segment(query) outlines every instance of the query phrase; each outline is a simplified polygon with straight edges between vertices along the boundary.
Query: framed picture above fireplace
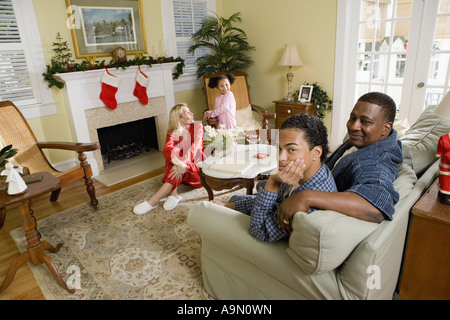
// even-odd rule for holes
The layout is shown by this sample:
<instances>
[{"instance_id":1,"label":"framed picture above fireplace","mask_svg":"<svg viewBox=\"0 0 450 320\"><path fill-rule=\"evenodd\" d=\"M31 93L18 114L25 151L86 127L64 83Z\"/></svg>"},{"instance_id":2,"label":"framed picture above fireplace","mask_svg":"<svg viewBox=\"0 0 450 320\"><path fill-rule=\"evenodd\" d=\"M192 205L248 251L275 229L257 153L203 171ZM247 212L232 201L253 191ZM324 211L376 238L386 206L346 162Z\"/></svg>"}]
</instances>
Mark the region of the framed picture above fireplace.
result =
<instances>
[{"instance_id":1,"label":"framed picture above fireplace","mask_svg":"<svg viewBox=\"0 0 450 320\"><path fill-rule=\"evenodd\" d=\"M111 52L118 47L124 47L128 54L146 53L147 51L141 0L66 0L67 24L71 31L75 52L76 58L111 56Z\"/></svg>"}]
</instances>

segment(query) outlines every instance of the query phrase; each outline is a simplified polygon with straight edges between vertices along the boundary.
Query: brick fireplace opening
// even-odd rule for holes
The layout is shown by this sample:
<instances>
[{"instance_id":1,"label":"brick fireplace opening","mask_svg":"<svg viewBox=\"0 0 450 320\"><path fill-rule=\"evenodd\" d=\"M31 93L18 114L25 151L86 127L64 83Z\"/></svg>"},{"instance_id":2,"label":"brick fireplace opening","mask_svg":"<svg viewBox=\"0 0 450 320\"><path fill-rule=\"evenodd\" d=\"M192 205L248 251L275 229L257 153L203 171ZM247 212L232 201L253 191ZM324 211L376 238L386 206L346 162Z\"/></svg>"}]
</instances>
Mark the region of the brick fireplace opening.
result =
<instances>
[{"instance_id":1,"label":"brick fireplace opening","mask_svg":"<svg viewBox=\"0 0 450 320\"><path fill-rule=\"evenodd\" d=\"M151 117L149 118L143 119L101 128L97 128L97 133L101 147L101 153L103 161L103 167L108 170L108 166L117 161L125 161L143 154L143 153L159 149L155 118Z\"/></svg>"}]
</instances>

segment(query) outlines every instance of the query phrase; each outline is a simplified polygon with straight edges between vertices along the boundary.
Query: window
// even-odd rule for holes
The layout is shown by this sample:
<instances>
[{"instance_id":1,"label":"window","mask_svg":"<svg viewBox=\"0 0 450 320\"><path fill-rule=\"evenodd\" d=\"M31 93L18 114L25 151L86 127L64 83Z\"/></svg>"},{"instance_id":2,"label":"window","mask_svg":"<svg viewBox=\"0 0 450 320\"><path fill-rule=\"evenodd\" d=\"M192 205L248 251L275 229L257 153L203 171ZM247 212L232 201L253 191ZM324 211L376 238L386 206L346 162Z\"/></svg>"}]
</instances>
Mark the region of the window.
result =
<instances>
[{"instance_id":1,"label":"window","mask_svg":"<svg viewBox=\"0 0 450 320\"><path fill-rule=\"evenodd\" d=\"M204 17L215 12L215 1L211 0L161 0L162 9L164 24L164 30L167 46L167 53L169 56L180 57L185 60L185 67L183 70L183 75L180 79L175 81L175 91L179 91L193 89L203 85L197 80L196 73L196 59L201 56L209 52L204 49L199 49L192 53L188 53L188 49L193 43L190 36L198 30Z\"/></svg>"},{"instance_id":2,"label":"window","mask_svg":"<svg viewBox=\"0 0 450 320\"><path fill-rule=\"evenodd\" d=\"M43 55L41 43L33 8L31 0L0 0L0 100L11 100L19 107L26 118L38 117L55 113L56 109L51 92L46 86L41 75L45 70L45 61Z\"/></svg>"},{"instance_id":3,"label":"window","mask_svg":"<svg viewBox=\"0 0 450 320\"><path fill-rule=\"evenodd\" d=\"M188 53L189 48L193 43L191 40L191 35L197 31L201 26L202 19L207 15L207 5L206 1L178 0L173 0L173 5L175 29L175 34L177 50L177 55L184 59L185 59L185 65L184 74L196 74L196 59L202 55L209 53L205 50L198 49L193 53Z\"/></svg>"},{"instance_id":4,"label":"window","mask_svg":"<svg viewBox=\"0 0 450 320\"><path fill-rule=\"evenodd\" d=\"M336 51L332 130L330 137L330 146L332 150L341 143L346 131L342 124L347 121L347 117L359 96L370 91L381 91L390 95L396 102L399 110L398 119L407 119L410 124L415 122L426 106L438 103L442 97L450 88L450 20L450 0L437 0L431 1L413 0L338 0L336 39Z\"/></svg>"},{"instance_id":5,"label":"window","mask_svg":"<svg viewBox=\"0 0 450 320\"><path fill-rule=\"evenodd\" d=\"M32 85L28 75L28 69L24 51L24 46L21 39L16 18L11 1L2 1L0 8L0 77L1 81L0 96L0 100L11 100L16 103L35 99Z\"/></svg>"}]
</instances>

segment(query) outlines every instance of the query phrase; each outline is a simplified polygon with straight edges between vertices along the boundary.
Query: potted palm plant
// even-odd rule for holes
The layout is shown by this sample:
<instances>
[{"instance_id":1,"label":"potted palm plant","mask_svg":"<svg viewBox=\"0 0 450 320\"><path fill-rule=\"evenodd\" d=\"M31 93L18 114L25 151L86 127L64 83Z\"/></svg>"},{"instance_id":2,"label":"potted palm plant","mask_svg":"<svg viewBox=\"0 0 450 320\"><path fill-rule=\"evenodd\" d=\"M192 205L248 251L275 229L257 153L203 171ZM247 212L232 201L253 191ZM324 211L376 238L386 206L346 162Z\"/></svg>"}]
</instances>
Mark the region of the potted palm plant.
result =
<instances>
[{"instance_id":1,"label":"potted palm plant","mask_svg":"<svg viewBox=\"0 0 450 320\"><path fill-rule=\"evenodd\" d=\"M241 29L232 25L237 22L242 22L241 13L239 12L230 16L228 19L217 15L213 16L208 16L203 19L200 29L192 35L193 44L189 49L190 54L199 48L205 48L210 50L210 54L197 58L197 77L199 78L203 75L210 74L221 71L227 71L246 72L253 62L248 53L256 48L248 44L246 33Z\"/></svg>"}]
</instances>

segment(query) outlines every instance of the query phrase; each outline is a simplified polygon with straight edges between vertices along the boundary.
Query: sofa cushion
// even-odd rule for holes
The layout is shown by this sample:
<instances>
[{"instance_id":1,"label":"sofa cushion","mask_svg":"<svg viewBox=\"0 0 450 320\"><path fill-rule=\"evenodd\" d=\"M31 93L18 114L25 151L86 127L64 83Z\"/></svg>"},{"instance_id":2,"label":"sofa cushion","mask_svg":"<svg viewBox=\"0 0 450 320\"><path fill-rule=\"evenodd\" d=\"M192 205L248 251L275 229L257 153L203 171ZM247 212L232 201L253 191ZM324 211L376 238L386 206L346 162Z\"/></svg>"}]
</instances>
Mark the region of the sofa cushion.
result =
<instances>
[{"instance_id":1,"label":"sofa cushion","mask_svg":"<svg viewBox=\"0 0 450 320\"><path fill-rule=\"evenodd\" d=\"M293 220L293 231L290 236L289 241L289 246L286 250L290 256L303 270L309 274L318 274L332 270L339 266L348 256L357 245L368 235L377 228L378 224L364 221L334 211L320 210L309 214L301 212L296 213Z\"/></svg>"},{"instance_id":2,"label":"sofa cushion","mask_svg":"<svg viewBox=\"0 0 450 320\"><path fill-rule=\"evenodd\" d=\"M405 120L395 120L393 127L397 132L398 136L398 138L401 138L404 134L410 127L407 119L403 119Z\"/></svg>"},{"instance_id":3,"label":"sofa cushion","mask_svg":"<svg viewBox=\"0 0 450 320\"><path fill-rule=\"evenodd\" d=\"M430 106L421 114L419 118L405 133L400 139L402 143L404 162L410 166L419 177L436 159L437 145L438 141L441 136L450 132L450 121L445 120L436 116L434 113L436 106Z\"/></svg>"},{"instance_id":4,"label":"sofa cushion","mask_svg":"<svg viewBox=\"0 0 450 320\"><path fill-rule=\"evenodd\" d=\"M397 207L403 200L403 199L407 198L415 184L417 180L417 177L413 169L406 163L402 163L398 165L398 175L397 179L393 183L394 188L399 194L399 199L396 205ZM394 216L395 219L395 213Z\"/></svg>"}]
</instances>

